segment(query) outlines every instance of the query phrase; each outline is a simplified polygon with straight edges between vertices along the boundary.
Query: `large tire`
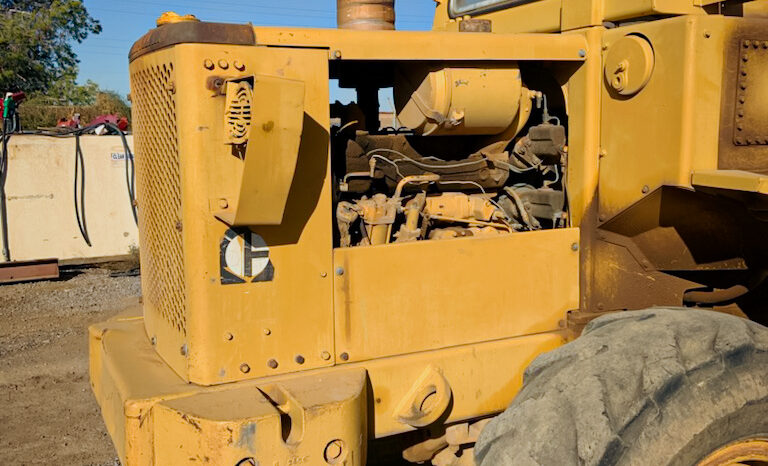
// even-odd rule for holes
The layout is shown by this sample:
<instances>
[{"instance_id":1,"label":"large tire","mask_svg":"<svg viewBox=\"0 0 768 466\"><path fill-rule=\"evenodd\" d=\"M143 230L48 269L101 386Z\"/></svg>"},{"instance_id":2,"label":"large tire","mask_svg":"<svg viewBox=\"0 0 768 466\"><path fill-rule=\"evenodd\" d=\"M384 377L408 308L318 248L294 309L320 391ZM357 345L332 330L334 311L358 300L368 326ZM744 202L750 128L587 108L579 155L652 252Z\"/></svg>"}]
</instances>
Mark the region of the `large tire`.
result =
<instances>
[{"instance_id":1,"label":"large tire","mask_svg":"<svg viewBox=\"0 0 768 466\"><path fill-rule=\"evenodd\" d=\"M724 445L745 438L768 438L768 328L734 316L701 310L679 309L651 309L643 311L615 313L593 321L576 341L538 357L526 371L522 390L507 410L484 429L475 448L476 462L481 465L548 466L585 465L694 465Z\"/></svg>"}]
</instances>

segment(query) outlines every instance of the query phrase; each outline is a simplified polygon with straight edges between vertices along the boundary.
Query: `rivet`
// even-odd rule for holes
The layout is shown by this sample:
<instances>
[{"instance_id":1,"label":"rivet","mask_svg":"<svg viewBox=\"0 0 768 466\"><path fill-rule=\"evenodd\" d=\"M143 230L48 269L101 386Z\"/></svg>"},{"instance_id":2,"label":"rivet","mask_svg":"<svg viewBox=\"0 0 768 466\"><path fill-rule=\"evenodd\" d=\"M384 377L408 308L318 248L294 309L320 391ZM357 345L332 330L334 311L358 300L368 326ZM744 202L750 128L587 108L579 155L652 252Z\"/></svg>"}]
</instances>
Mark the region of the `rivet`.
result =
<instances>
[{"instance_id":1,"label":"rivet","mask_svg":"<svg viewBox=\"0 0 768 466\"><path fill-rule=\"evenodd\" d=\"M742 95L739 99L739 102L743 104L746 102L746 98L743 96Z\"/></svg>"},{"instance_id":2,"label":"rivet","mask_svg":"<svg viewBox=\"0 0 768 466\"><path fill-rule=\"evenodd\" d=\"M299 364L304 364L305 360L305 358L301 355L297 355L295 358L296 363Z\"/></svg>"},{"instance_id":3,"label":"rivet","mask_svg":"<svg viewBox=\"0 0 768 466\"><path fill-rule=\"evenodd\" d=\"M218 64L220 68L225 70L228 69L229 65L229 64L226 60L222 59L218 61Z\"/></svg>"},{"instance_id":4,"label":"rivet","mask_svg":"<svg viewBox=\"0 0 768 466\"><path fill-rule=\"evenodd\" d=\"M322 351L320 357L321 355L321 359L326 360L330 360L331 356L331 354L327 351Z\"/></svg>"},{"instance_id":5,"label":"rivet","mask_svg":"<svg viewBox=\"0 0 768 466\"><path fill-rule=\"evenodd\" d=\"M322 278L326 278L327 277L327 273L325 272L321 272L320 275Z\"/></svg>"},{"instance_id":6,"label":"rivet","mask_svg":"<svg viewBox=\"0 0 768 466\"><path fill-rule=\"evenodd\" d=\"M225 335L225 339L228 341L232 341L234 339L234 335L231 333L226 333Z\"/></svg>"},{"instance_id":7,"label":"rivet","mask_svg":"<svg viewBox=\"0 0 768 466\"><path fill-rule=\"evenodd\" d=\"M736 138L735 139L735 143L738 145L742 145L743 143L743 142L742 138L738 137Z\"/></svg>"},{"instance_id":8,"label":"rivet","mask_svg":"<svg viewBox=\"0 0 768 466\"><path fill-rule=\"evenodd\" d=\"M180 349L180 353L182 356L186 356L188 352L188 348L186 344L183 344Z\"/></svg>"},{"instance_id":9,"label":"rivet","mask_svg":"<svg viewBox=\"0 0 768 466\"><path fill-rule=\"evenodd\" d=\"M333 53L333 57L336 59L341 59L342 57L342 52L339 50L335 50Z\"/></svg>"},{"instance_id":10,"label":"rivet","mask_svg":"<svg viewBox=\"0 0 768 466\"><path fill-rule=\"evenodd\" d=\"M205 59L203 63L204 68L208 69L209 70L213 70L215 66L213 61L209 59Z\"/></svg>"},{"instance_id":11,"label":"rivet","mask_svg":"<svg viewBox=\"0 0 768 466\"><path fill-rule=\"evenodd\" d=\"M608 49L608 45L602 45L602 50L605 51Z\"/></svg>"},{"instance_id":12,"label":"rivet","mask_svg":"<svg viewBox=\"0 0 768 466\"><path fill-rule=\"evenodd\" d=\"M263 331L264 335L271 335L271 329L267 328L264 328Z\"/></svg>"},{"instance_id":13,"label":"rivet","mask_svg":"<svg viewBox=\"0 0 768 466\"><path fill-rule=\"evenodd\" d=\"M768 41L763 41L762 43L762 47L765 49L768 49Z\"/></svg>"},{"instance_id":14,"label":"rivet","mask_svg":"<svg viewBox=\"0 0 768 466\"><path fill-rule=\"evenodd\" d=\"M744 117L745 113L744 114L744 110L739 110L737 113L738 117Z\"/></svg>"},{"instance_id":15,"label":"rivet","mask_svg":"<svg viewBox=\"0 0 768 466\"><path fill-rule=\"evenodd\" d=\"M744 54L746 55L743 55L742 60L745 62L747 62L749 59L748 55Z\"/></svg>"},{"instance_id":16,"label":"rivet","mask_svg":"<svg viewBox=\"0 0 768 466\"><path fill-rule=\"evenodd\" d=\"M572 243L571 248L572 251L578 251L579 249L579 244L577 243Z\"/></svg>"},{"instance_id":17,"label":"rivet","mask_svg":"<svg viewBox=\"0 0 768 466\"><path fill-rule=\"evenodd\" d=\"M344 352L340 354L340 359L344 361L350 360L349 359L349 357L348 353Z\"/></svg>"},{"instance_id":18,"label":"rivet","mask_svg":"<svg viewBox=\"0 0 768 466\"><path fill-rule=\"evenodd\" d=\"M649 191L650 190L648 185L644 185L642 188L642 192L643 194L647 194Z\"/></svg>"},{"instance_id":19,"label":"rivet","mask_svg":"<svg viewBox=\"0 0 768 466\"><path fill-rule=\"evenodd\" d=\"M335 270L336 275L340 276L344 275L345 272L343 267L337 267Z\"/></svg>"},{"instance_id":20,"label":"rivet","mask_svg":"<svg viewBox=\"0 0 768 466\"><path fill-rule=\"evenodd\" d=\"M706 38L710 38L711 37L711 33L709 31L705 31L704 33L704 37Z\"/></svg>"},{"instance_id":21,"label":"rivet","mask_svg":"<svg viewBox=\"0 0 768 466\"><path fill-rule=\"evenodd\" d=\"M242 373L246 374L250 372L250 367L248 364L244 363L242 364L241 364L239 368Z\"/></svg>"},{"instance_id":22,"label":"rivet","mask_svg":"<svg viewBox=\"0 0 768 466\"><path fill-rule=\"evenodd\" d=\"M219 199L218 204L221 209L226 209L229 207L227 199L221 198L223 199Z\"/></svg>"},{"instance_id":23,"label":"rivet","mask_svg":"<svg viewBox=\"0 0 768 466\"><path fill-rule=\"evenodd\" d=\"M605 150L601 150L599 153L599 157L602 158L607 156L607 152Z\"/></svg>"},{"instance_id":24,"label":"rivet","mask_svg":"<svg viewBox=\"0 0 768 466\"><path fill-rule=\"evenodd\" d=\"M271 359L267 362L267 366L272 369L276 369L278 367L278 363L275 359Z\"/></svg>"},{"instance_id":25,"label":"rivet","mask_svg":"<svg viewBox=\"0 0 768 466\"><path fill-rule=\"evenodd\" d=\"M747 87L746 83L742 83L740 86L740 87L742 90L746 90L747 88Z\"/></svg>"},{"instance_id":26,"label":"rivet","mask_svg":"<svg viewBox=\"0 0 768 466\"><path fill-rule=\"evenodd\" d=\"M752 47L756 49L759 48L760 44L760 42L758 41L754 41L752 45L754 46Z\"/></svg>"},{"instance_id":27,"label":"rivet","mask_svg":"<svg viewBox=\"0 0 768 466\"><path fill-rule=\"evenodd\" d=\"M751 42L750 40L746 40L745 42L744 40L743 47L745 48L749 48L750 44L751 46Z\"/></svg>"},{"instance_id":28,"label":"rivet","mask_svg":"<svg viewBox=\"0 0 768 466\"><path fill-rule=\"evenodd\" d=\"M600 222L604 222L605 220L606 219L604 215L600 215L598 218L598 219Z\"/></svg>"},{"instance_id":29,"label":"rivet","mask_svg":"<svg viewBox=\"0 0 768 466\"><path fill-rule=\"evenodd\" d=\"M233 66L239 71L244 71L245 67L243 64L238 61L234 61Z\"/></svg>"},{"instance_id":30,"label":"rivet","mask_svg":"<svg viewBox=\"0 0 768 466\"><path fill-rule=\"evenodd\" d=\"M579 57L583 57L582 58L586 57L587 52L586 51L585 49L580 49L578 53Z\"/></svg>"}]
</instances>

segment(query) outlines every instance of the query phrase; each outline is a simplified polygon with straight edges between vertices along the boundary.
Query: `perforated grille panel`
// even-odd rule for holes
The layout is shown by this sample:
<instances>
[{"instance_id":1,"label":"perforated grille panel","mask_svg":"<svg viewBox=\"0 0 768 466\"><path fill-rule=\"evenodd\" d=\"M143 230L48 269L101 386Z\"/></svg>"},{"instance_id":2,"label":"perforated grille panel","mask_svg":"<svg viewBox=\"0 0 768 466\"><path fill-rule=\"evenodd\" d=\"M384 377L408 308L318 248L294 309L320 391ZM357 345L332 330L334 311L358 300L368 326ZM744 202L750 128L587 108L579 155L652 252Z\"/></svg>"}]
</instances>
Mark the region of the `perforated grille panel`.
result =
<instances>
[{"instance_id":1,"label":"perforated grille panel","mask_svg":"<svg viewBox=\"0 0 768 466\"><path fill-rule=\"evenodd\" d=\"M184 268L182 248L181 221L182 204L180 166L176 117L176 102L174 90L174 66L172 62L140 69L132 74L133 120L136 150L137 197L138 203L143 292L145 312L155 312L181 335L186 335L184 288Z\"/></svg>"}]
</instances>

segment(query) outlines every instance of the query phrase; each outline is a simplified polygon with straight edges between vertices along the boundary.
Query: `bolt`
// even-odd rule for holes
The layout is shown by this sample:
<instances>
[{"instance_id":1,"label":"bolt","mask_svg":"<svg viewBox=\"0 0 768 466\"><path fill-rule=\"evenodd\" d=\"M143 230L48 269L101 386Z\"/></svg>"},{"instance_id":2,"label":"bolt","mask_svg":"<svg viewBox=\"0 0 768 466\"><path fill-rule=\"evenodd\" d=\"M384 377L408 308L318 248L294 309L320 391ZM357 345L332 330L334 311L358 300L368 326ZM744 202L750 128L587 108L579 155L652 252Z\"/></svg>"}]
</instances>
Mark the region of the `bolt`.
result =
<instances>
[{"instance_id":1,"label":"bolt","mask_svg":"<svg viewBox=\"0 0 768 466\"><path fill-rule=\"evenodd\" d=\"M582 58L586 57L587 52L586 51L585 49L580 49L578 53L579 57L583 57Z\"/></svg>"},{"instance_id":2,"label":"bolt","mask_svg":"<svg viewBox=\"0 0 768 466\"><path fill-rule=\"evenodd\" d=\"M323 351L321 354L321 359L327 361L331 359L331 354L327 351Z\"/></svg>"},{"instance_id":3,"label":"bolt","mask_svg":"<svg viewBox=\"0 0 768 466\"><path fill-rule=\"evenodd\" d=\"M599 155L600 158L603 158L607 156L607 151L605 150L600 150Z\"/></svg>"},{"instance_id":4,"label":"bolt","mask_svg":"<svg viewBox=\"0 0 768 466\"><path fill-rule=\"evenodd\" d=\"M327 277L327 273L325 272L321 272L320 275L322 278L326 278Z\"/></svg>"},{"instance_id":5,"label":"bolt","mask_svg":"<svg viewBox=\"0 0 768 466\"><path fill-rule=\"evenodd\" d=\"M606 44L602 45L602 50L605 51L608 49L608 45L604 45Z\"/></svg>"},{"instance_id":6,"label":"bolt","mask_svg":"<svg viewBox=\"0 0 768 466\"><path fill-rule=\"evenodd\" d=\"M150 340L152 346L155 346L157 343L157 338L156 336L152 336Z\"/></svg>"},{"instance_id":7,"label":"bolt","mask_svg":"<svg viewBox=\"0 0 768 466\"><path fill-rule=\"evenodd\" d=\"M740 87L742 90L746 90L747 88L747 87L746 83L742 83L741 85L740 83Z\"/></svg>"},{"instance_id":8,"label":"bolt","mask_svg":"<svg viewBox=\"0 0 768 466\"><path fill-rule=\"evenodd\" d=\"M751 46L751 42L750 40L746 40L745 42L744 40L743 47L745 48L749 48L750 44Z\"/></svg>"},{"instance_id":9,"label":"bolt","mask_svg":"<svg viewBox=\"0 0 768 466\"><path fill-rule=\"evenodd\" d=\"M577 243L573 243L571 246L572 251L578 251L579 249L579 244Z\"/></svg>"},{"instance_id":10,"label":"bolt","mask_svg":"<svg viewBox=\"0 0 768 466\"><path fill-rule=\"evenodd\" d=\"M711 33L709 31L705 31L704 33L704 37L708 39L709 38L711 37Z\"/></svg>"},{"instance_id":11,"label":"bolt","mask_svg":"<svg viewBox=\"0 0 768 466\"><path fill-rule=\"evenodd\" d=\"M263 331L264 335L268 336L271 335L271 329L267 328L264 328Z\"/></svg>"},{"instance_id":12,"label":"bolt","mask_svg":"<svg viewBox=\"0 0 768 466\"><path fill-rule=\"evenodd\" d=\"M242 364L241 364L239 368L242 373L246 374L250 372L250 367L248 364L244 363Z\"/></svg>"},{"instance_id":13,"label":"bolt","mask_svg":"<svg viewBox=\"0 0 768 466\"><path fill-rule=\"evenodd\" d=\"M607 218L603 215L600 215L598 218L599 222L604 222L606 219Z\"/></svg>"},{"instance_id":14,"label":"bolt","mask_svg":"<svg viewBox=\"0 0 768 466\"><path fill-rule=\"evenodd\" d=\"M244 65L238 61L234 61L233 66L239 71L244 71L245 69L245 65Z\"/></svg>"},{"instance_id":15,"label":"bolt","mask_svg":"<svg viewBox=\"0 0 768 466\"><path fill-rule=\"evenodd\" d=\"M336 59L341 59L342 57L342 52L339 50L335 50L333 53L333 57Z\"/></svg>"},{"instance_id":16,"label":"bolt","mask_svg":"<svg viewBox=\"0 0 768 466\"><path fill-rule=\"evenodd\" d=\"M743 126L742 124L738 124L737 127L736 127L738 131L742 131L743 130Z\"/></svg>"},{"instance_id":17,"label":"bolt","mask_svg":"<svg viewBox=\"0 0 768 466\"><path fill-rule=\"evenodd\" d=\"M342 455L344 452L344 444L342 440L337 439L330 442L326 445L324 452L324 458L327 464L337 464L342 457Z\"/></svg>"},{"instance_id":18,"label":"bolt","mask_svg":"<svg viewBox=\"0 0 768 466\"><path fill-rule=\"evenodd\" d=\"M738 117L744 117L744 110L739 110L737 113Z\"/></svg>"},{"instance_id":19,"label":"bolt","mask_svg":"<svg viewBox=\"0 0 768 466\"><path fill-rule=\"evenodd\" d=\"M745 54L744 56L743 54L742 61L744 62L748 62L749 58L747 54Z\"/></svg>"},{"instance_id":20,"label":"bolt","mask_svg":"<svg viewBox=\"0 0 768 466\"><path fill-rule=\"evenodd\" d=\"M186 344L183 344L180 349L180 353L182 356L186 356L188 352L188 348Z\"/></svg>"},{"instance_id":21,"label":"bolt","mask_svg":"<svg viewBox=\"0 0 768 466\"><path fill-rule=\"evenodd\" d=\"M304 364L305 360L305 358L301 355L297 355L295 358L296 363L301 364L299 365Z\"/></svg>"},{"instance_id":22,"label":"bolt","mask_svg":"<svg viewBox=\"0 0 768 466\"><path fill-rule=\"evenodd\" d=\"M344 275L345 272L343 267L337 267L335 271L335 272L337 276L341 276Z\"/></svg>"},{"instance_id":23,"label":"bolt","mask_svg":"<svg viewBox=\"0 0 768 466\"><path fill-rule=\"evenodd\" d=\"M223 199L219 199L218 204L220 209L226 209L229 207L227 199L221 198Z\"/></svg>"},{"instance_id":24,"label":"bolt","mask_svg":"<svg viewBox=\"0 0 768 466\"><path fill-rule=\"evenodd\" d=\"M340 354L340 359L344 361L348 361L349 360L349 356L348 353L344 352Z\"/></svg>"},{"instance_id":25,"label":"bolt","mask_svg":"<svg viewBox=\"0 0 768 466\"><path fill-rule=\"evenodd\" d=\"M228 341L232 341L234 339L234 335L231 333L226 333L225 335L225 339Z\"/></svg>"},{"instance_id":26,"label":"bolt","mask_svg":"<svg viewBox=\"0 0 768 466\"><path fill-rule=\"evenodd\" d=\"M175 229L179 232L181 232L183 229L183 225L181 221L177 221L175 225Z\"/></svg>"},{"instance_id":27,"label":"bolt","mask_svg":"<svg viewBox=\"0 0 768 466\"><path fill-rule=\"evenodd\" d=\"M743 142L742 138L738 137L733 141L737 144L735 145L742 145L743 143Z\"/></svg>"},{"instance_id":28,"label":"bolt","mask_svg":"<svg viewBox=\"0 0 768 466\"><path fill-rule=\"evenodd\" d=\"M267 362L267 366L272 369L276 369L278 367L278 363L275 359L271 359Z\"/></svg>"},{"instance_id":29,"label":"bolt","mask_svg":"<svg viewBox=\"0 0 768 466\"><path fill-rule=\"evenodd\" d=\"M228 69L229 65L229 64L226 60L222 59L221 58L218 62L218 64L220 68L225 70Z\"/></svg>"},{"instance_id":30,"label":"bolt","mask_svg":"<svg viewBox=\"0 0 768 466\"><path fill-rule=\"evenodd\" d=\"M649 191L650 190L648 185L644 185L642 189L642 192L643 194L647 194Z\"/></svg>"},{"instance_id":31,"label":"bolt","mask_svg":"<svg viewBox=\"0 0 768 466\"><path fill-rule=\"evenodd\" d=\"M213 61L209 59L205 59L203 63L204 68L208 69L209 70L213 70L215 66Z\"/></svg>"}]
</instances>

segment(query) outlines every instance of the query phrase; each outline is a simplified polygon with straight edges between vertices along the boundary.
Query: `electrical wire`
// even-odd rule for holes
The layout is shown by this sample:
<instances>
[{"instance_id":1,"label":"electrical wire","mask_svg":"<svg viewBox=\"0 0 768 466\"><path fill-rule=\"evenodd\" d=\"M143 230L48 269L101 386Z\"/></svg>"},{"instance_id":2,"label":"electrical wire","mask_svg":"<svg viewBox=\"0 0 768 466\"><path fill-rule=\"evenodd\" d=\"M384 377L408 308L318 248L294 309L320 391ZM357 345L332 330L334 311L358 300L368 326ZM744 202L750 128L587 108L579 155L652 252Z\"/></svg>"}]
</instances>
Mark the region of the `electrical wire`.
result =
<instances>
[{"instance_id":1,"label":"electrical wire","mask_svg":"<svg viewBox=\"0 0 768 466\"><path fill-rule=\"evenodd\" d=\"M85 171L84 158L80 141L80 133L75 133L75 158L74 181L74 205L76 218L81 235L88 246L93 247L88 233L85 211ZM78 176L79 174L80 188L78 192Z\"/></svg>"},{"instance_id":2,"label":"electrical wire","mask_svg":"<svg viewBox=\"0 0 768 466\"><path fill-rule=\"evenodd\" d=\"M367 155L383 152L386 153L393 153L402 157L406 160L422 168L433 169L444 169L457 168L490 162L491 164L500 165L515 173L520 174L534 170L539 168L542 163L523 169L518 168L506 162L483 158L478 160L441 165L431 165L416 160L408 156L401 152L392 149L380 148L368 152ZM440 160L434 157L429 157L431 160ZM395 163L399 161L389 161Z\"/></svg>"},{"instance_id":3,"label":"electrical wire","mask_svg":"<svg viewBox=\"0 0 768 466\"><path fill-rule=\"evenodd\" d=\"M0 225L2 237L2 256L5 261L11 261L8 231L7 201L5 188L7 179L8 161L8 146L11 136L11 132L6 133L7 125L9 119L4 119L2 127L2 146L0 149Z\"/></svg>"},{"instance_id":4,"label":"electrical wire","mask_svg":"<svg viewBox=\"0 0 768 466\"><path fill-rule=\"evenodd\" d=\"M121 138L125 155L125 178L131 211L134 221L138 226L138 218L135 197L135 169L134 158L127 141L126 134L116 125L112 123L100 123L80 128L69 128L52 131L40 130L30 133L43 136L59 138L75 137L75 167L74 192L75 214L79 229L84 240L88 246L92 246L87 227L85 204L85 164L80 140L80 136L91 132L102 126L116 132Z\"/></svg>"}]
</instances>

